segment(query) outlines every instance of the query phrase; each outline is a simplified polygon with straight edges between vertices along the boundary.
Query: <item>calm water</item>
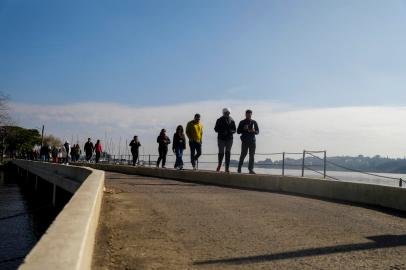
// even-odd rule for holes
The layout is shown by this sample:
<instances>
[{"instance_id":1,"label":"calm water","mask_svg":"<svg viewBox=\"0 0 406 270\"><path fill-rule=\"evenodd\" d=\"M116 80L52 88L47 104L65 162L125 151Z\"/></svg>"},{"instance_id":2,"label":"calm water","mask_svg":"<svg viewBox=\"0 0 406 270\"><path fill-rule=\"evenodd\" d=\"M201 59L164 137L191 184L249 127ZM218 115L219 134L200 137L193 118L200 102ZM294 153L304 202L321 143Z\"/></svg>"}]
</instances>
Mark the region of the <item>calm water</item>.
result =
<instances>
[{"instance_id":1,"label":"calm water","mask_svg":"<svg viewBox=\"0 0 406 270\"><path fill-rule=\"evenodd\" d=\"M51 206L49 198L43 194L35 194L32 189L24 188L20 187L17 183L17 176L4 170L0 172L0 269L16 269L22 262L24 258L36 243L51 223L57 214L57 210Z\"/></svg>"}]
</instances>

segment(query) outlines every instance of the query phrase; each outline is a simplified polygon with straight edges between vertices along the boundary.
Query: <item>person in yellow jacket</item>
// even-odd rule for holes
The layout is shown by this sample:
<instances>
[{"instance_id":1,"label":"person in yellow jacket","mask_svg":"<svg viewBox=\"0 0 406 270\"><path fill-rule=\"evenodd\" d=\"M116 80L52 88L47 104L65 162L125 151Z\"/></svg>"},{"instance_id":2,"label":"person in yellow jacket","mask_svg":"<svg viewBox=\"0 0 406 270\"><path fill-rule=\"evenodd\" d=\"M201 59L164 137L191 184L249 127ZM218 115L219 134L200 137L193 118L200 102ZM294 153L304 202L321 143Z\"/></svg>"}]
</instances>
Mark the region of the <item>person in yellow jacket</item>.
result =
<instances>
[{"instance_id":1,"label":"person in yellow jacket","mask_svg":"<svg viewBox=\"0 0 406 270\"><path fill-rule=\"evenodd\" d=\"M187 123L186 130L186 134L189 140L189 144L191 153L191 162L194 170L197 169L196 164L197 161L201 154L202 141L203 133L203 126L200 122L200 114L195 114L194 119Z\"/></svg>"}]
</instances>

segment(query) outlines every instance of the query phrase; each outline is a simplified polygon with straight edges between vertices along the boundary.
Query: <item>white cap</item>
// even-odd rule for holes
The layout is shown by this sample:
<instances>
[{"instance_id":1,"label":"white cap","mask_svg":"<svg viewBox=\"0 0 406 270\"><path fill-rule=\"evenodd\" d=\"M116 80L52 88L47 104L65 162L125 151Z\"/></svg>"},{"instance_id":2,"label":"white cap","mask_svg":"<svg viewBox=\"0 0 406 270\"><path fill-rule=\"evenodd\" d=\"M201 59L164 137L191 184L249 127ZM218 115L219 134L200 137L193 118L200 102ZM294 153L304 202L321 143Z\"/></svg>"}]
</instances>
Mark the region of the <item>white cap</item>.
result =
<instances>
[{"instance_id":1,"label":"white cap","mask_svg":"<svg viewBox=\"0 0 406 270\"><path fill-rule=\"evenodd\" d=\"M226 112L231 113L230 109L228 108L223 108L222 112L224 113L222 114L228 113Z\"/></svg>"}]
</instances>

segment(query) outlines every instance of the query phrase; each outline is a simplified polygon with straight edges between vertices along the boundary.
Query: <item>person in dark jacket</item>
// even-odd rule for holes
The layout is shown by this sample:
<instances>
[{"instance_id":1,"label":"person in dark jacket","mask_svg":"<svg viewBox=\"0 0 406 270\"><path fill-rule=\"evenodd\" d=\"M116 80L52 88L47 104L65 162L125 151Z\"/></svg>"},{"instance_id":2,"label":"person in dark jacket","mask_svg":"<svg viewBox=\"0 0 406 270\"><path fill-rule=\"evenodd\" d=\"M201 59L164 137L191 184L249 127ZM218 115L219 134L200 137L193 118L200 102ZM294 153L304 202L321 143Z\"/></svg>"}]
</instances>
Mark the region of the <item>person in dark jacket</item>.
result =
<instances>
[{"instance_id":1,"label":"person in dark jacket","mask_svg":"<svg viewBox=\"0 0 406 270\"><path fill-rule=\"evenodd\" d=\"M180 126L177 126L176 131L173 137L173 141L172 148L173 152L175 153L176 159L174 167L176 170L176 168L182 170L183 168L183 162L182 155L183 157L183 152L186 148L186 139L182 125L178 125Z\"/></svg>"},{"instance_id":2,"label":"person in dark jacket","mask_svg":"<svg viewBox=\"0 0 406 270\"><path fill-rule=\"evenodd\" d=\"M241 173L241 168L243 164L245 158L249 150L249 163L248 168L250 174L255 174L254 169L253 171L254 165L254 158L256 147L256 140L255 136L259 134L259 129L256 121L252 119L252 111L247 109L246 114L246 118L239 123L237 131L238 134L241 134L241 142L242 140L241 153L240 158L238 166L238 173Z\"/></svg>"},{"instance_id":3,"label":"person in dark jacket","mask_svg":"<svg viewBox=\"0 0 406 270\"><path fill-rule=\"evenodd\" d=\"M162 162L162 168L166 168L165 166L166 162L166 158L168 150L168 146L171 142L169 138L166 134L166 130L164 129L162 129L158 137L157 138L157 142L159 145L158 149L159 155L156 166L159 167L161 160Z\"/></svg>"},{"instance_id":4,"label":"person in dark jacket","mask_svg":"<svg viewBox=\"0 0 406 270\"><path fill-rule=\"evenodd\" d=\"M231 155L231 150L233 143L233 135L236 131L236 126L234 120L230 116L230 110L227 108L223 108L223 116L216 120L216 124L214 129L218 134L218 147L219 151L218 156L218 161L217 172L220 171L223 160L225 153L225 172L229 173L229 167Z\"/></svg>"},{"instance_id":5,"label":"person in dark jacket","mask_svg":"<svg viewBox=\"0 0 406 270\"><path fill-rule=\"evenodd\" d=\"M91 159L94 151L94 146L92 142L91 143L91 138L88 138L88 140L85 144L84 146L84 150L86 157L86 161L89 162L90 162Z\"/></svg>"},{"instance_id":6,"label":"person in dark jacket","mask_svg":"<svg viewBox=\"0 0 406 270\"><path fill-rule=\"evenodd\" d=\"M141 146L140 142L138 138L138 136L134 136L132 141L130 142L129 146L131 147L131 151L133 159L133 166L135 166L137 162L139 155L139 147Z\"/></svg>"}]
</instances>

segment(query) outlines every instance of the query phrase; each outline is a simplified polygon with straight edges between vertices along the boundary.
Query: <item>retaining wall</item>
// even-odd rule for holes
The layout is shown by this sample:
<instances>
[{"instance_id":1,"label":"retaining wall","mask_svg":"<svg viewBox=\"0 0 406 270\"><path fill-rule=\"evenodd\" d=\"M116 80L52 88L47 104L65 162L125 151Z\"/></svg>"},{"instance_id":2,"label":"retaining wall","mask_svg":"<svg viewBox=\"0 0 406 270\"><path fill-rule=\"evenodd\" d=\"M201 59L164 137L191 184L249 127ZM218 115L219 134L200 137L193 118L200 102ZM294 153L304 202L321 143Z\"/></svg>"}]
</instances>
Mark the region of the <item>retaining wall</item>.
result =
<instances>
[{"instance_id":1,"label":"retaining wall","mask_svg":"<svg viewBox=\"0 0 406 270\"><path fill-rule=\"evenodd\" d=\"M40 240L27 256L19 269L36 269L40 270L47 269L90 269L95 238L101 207L104 185L104 172L88 168L22 160L14 160L12 163L25 170L40 177L45 180L55 184L68 191L74 193L71 199L65 206Z\"/></svg>"}]
</instances>

